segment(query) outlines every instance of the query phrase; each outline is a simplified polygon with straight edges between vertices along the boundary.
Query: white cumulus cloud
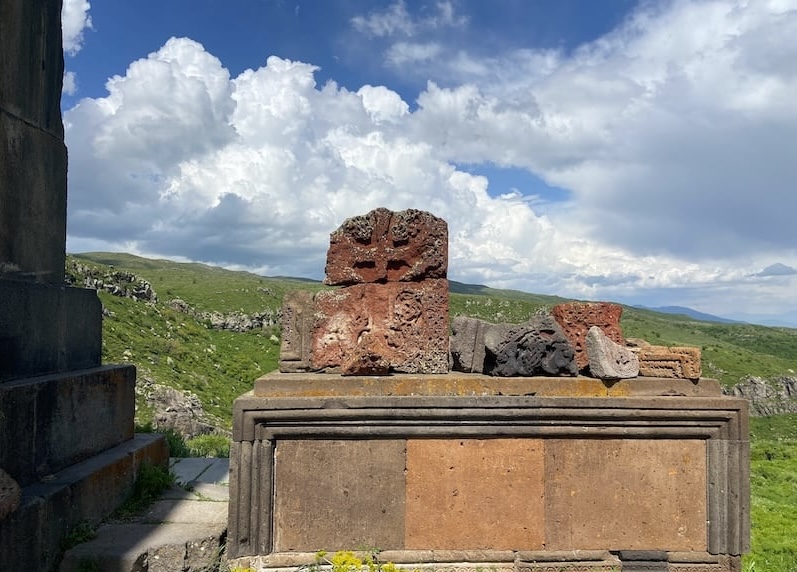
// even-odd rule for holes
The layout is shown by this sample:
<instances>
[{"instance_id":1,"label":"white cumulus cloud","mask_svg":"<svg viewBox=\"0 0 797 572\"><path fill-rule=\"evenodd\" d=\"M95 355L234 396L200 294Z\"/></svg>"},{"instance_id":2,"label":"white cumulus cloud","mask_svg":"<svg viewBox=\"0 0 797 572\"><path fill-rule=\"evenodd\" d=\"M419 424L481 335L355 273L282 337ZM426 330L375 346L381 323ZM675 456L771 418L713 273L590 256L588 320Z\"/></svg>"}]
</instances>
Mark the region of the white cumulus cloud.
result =
<instances>
[{"instance_id":1,"label":"white cumulus cloud","mask_svg":"<svg viewBox=\"0 0 797 572\"><path fill-rule=\"evenodd\" d=\"M92 28L92 20L88 13L90 9L90 3L86 0L63 0L61 20L62 18L63 47L66 54L75 55L82 49L84 38L83 34L85 30Z\"/></svg>"},{"instance_id":2,"label":"white cumulus cloud","mask_svg":"<svg viewBox=\"0 0 797 572\"><path fill-rule=\"evenodd\" d=\"M752 274L773 263L797 267L793 215L797 206L793 185L797 173L791 144L797 136L797 81L789 39L797 34L797 12L781 9L790 2L678 2L640 11L612 33L570 54L519 50L486 59L459 49L424 68L432 80L418 96L416 110L388 87L366 85L353 92L332 82L317 86L314 65L270 56L263 66L232 77L219 60L194 41L176 38L107 82L107 97L83 100L64 115L70 155L69 248L106 241L132 251L247 267L266 273L321 277L329 234L347 217L378 207L425 209L448 220L450 233L450 275L453 279L576 297L629 300L678 292L678 303L721 314L718 299L742 312L794 305L795 275L760 278ZM540 205L538 197L489 186L495 182L467 171L467 164L520 168L568 191L568 200ZM387 13L391 23L364 20L358 25L372 34L408 34L418 25L400 2Z\"/></svg>"}]
</instances>

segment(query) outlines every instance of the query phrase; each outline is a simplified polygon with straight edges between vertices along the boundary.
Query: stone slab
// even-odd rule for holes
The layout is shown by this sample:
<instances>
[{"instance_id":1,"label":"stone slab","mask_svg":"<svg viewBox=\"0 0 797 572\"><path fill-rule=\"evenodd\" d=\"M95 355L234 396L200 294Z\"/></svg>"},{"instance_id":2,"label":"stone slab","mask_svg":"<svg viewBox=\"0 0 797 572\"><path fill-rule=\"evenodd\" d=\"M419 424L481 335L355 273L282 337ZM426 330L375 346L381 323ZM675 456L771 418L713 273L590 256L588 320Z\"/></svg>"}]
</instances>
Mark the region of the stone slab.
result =
<instances>
[{"instance_id":1,"label":"stone slab","mask_svg":"<svg viewBox=\"0 0 797 572\"><path fill-rule=\"evenodd\" d=\"M0 410L4 413L0 419L0 465L23 486L38 480L131 438L134 432L135 366L110 366L8 382L0 385Z\"/></svg>"},{"instance_id":2,"label":"stone slab","mask_svg":"<svg viewBox=\"0 0 797 572\"><path fill-rule=\"evenodd\" d=\"M439 396L486 396L490 395L588 397L678 396L699 397L718 397L723 395L720 386L716 380L705 378L695 381L664 378L640 378L616 381L605 381L582 376L569 378L551 377L498 378L479 374L456 372L431 375L400 374L383 376L351 377L334 374L315 373L302 375L272 372L255 380L253 397L270 397L377 396L405 396L416 395Z\"/></svg>"},{"instance_id":3,"label":"stone slab","mask_svg":"<svg viewBox=\"0 0 797 572\"><path fill-rule=\"evenodd\" d=\"M144 461L166 467L167 447L163 435L139 434L133 439L62 471L43 481L24 487L22 506L5 520L0 522L0 570L26 570L48 572L52 570L60 552L62 539L82 521L97 523L119 505L132 491L138 468Z\"/></svg>"},{"instance_id":4,"label":"stone slab","mask_svg":"<svg viewBox=\"0 0 797 572\"><path fill-rule=\"evenodd\" d=\"M544 548L544 501L543 497L544 457L542 440L533 439L409 439L407 444L406 524L405 543L406 549L453 549L534 550Z\"/></svg>"},{"instance_id":5,"label":"stone slab","mask_svg":"<svg viewBox=\"0 0 797 572\"><path fill-rule=\"evenodd\" d=\"M315 551L321 549L332 550L364 546L385 549L404 547L404 475L405 441L400 439L368 441L344 440L303 440L281 439L276 442L274 461L274 551Z\"/></svg>"},{"instance_id":6,"label":"stone slab","mask_svg":"<svg viewBox=\"0 0 797 572\"><path fill-rule=\"evenodd\" d=\"M545 479L546 527L546 547L553 550L580 549L705 551L707 547L706 516L706 443L701 440L640 439L636 440L606 439L552 439L546 441Z\"/></svg>"},{"instance_id":7,"label":"stone slab","mask_svg":"<svg viewBox=\"0 0 797 572\"><path fill-rule=\"evenodd\" d=\"M223 535L224 527L217 524L149 524L133 523L101 527L95 539L72 548L65 553L59 572L79 572L87 566L94 565L99 570L183 570L187 559L198 549L206 555L206 564L211 564L213 557L218 556L219 538ZM209 541L205 543L201 542L202 538Z\"/></svg>"},{"instance_id":8,"label":"stone slab","mask_svg":"<svg viewBox=\"0 0 797 572\"><path fill-rule=\"evenodd\" d=\"M280 371L291 373L310 371L314 368L311 363L312 343L312 336L315 310L314 299L314 292L299 290L284 293L282 308L282 329L279 366Z\"/></svg>"},{"instance_id":9,"label":"stone slab","mask_svg":"<svg viewBox=\"0 0 797 572\"><path fill-rule=\"evenodd\" d=\"M390 282L383 284L359 284L336 290L318 292L315 297L315 321L312 342L312 364L314 369L328 369L337 371L354 356L363 340L367 339L381 349L391 369L398 372L431 374L448 372L448 281L444 279L431 279L420 282Z\"/></svg>"},{"instance_id":10,"label":"stone slab","mask_svg":"<svg viewBox=\"0 0 797 572\"><path fill-rule=\"evenodd\" d=\"M210 460L207 470L203 471L197 478L193 480L193 485L204 484L224 484L229 482L229 459L225 458L214 458Z\"/></svg>"},{"instance_id":11,"label":"stone slab","mask_svg":"<svg viewBox=\"0 0 797 572\"><path fill-rule=\"evenodd\" d=\"M159 500L153 503L141 518L142 523L218 524L226 527L228 508L226 501L194 500Z\"/></svg>"},{"instance_id":12,"label":"stone slab","mask_svg":"<svg viewBox=\"0 0 797 572\"><path fill-rule=\"evenodd\" d=\"M654 375L660 377L667 377L693 379L699 379L702 373L701 358L701 349L696 347L671 347L646 345L639 348L638 353L640 364L640 375Z\"/></svg>"},{"instance_id":13,"label":"stone slab","mask_svg":"<svg viewBox=\"0 0 797 572\"><path fill-rule=\"evenodd\" d=\"M95 291L79 288L30 283L23 281L0 279L0 388L11 380L62 372L70 372L99 366L101 362L102 338L102 307Z\"/></svg>"}]
</instances>

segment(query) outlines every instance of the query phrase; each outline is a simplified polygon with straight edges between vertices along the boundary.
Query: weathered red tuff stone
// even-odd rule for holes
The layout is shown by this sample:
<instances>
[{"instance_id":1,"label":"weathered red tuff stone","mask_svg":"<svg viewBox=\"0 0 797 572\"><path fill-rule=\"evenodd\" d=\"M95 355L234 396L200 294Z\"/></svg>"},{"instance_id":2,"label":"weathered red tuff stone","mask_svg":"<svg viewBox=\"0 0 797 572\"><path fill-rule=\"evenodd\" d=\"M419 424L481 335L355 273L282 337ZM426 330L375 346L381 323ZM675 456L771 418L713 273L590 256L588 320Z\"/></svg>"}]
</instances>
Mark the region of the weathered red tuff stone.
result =
<instances>
[{"instance_id":1,"label":"weathered red tuff stone","mask_svg":"<svg viewBox=\"0 0 797 572\"><path fill-rule=\"evenodd\" d=\"M344 364L351 368L347 373L358 373L356 361L366 355L372 363L380 352L392 371L411 373L446 373L448 369L448 281L444 279L434 279L421 282L390 282L383 284L360 284L332 291L319 292L315 297L315 318L312 341L312 364L314 369L341 369Z\"/></svg>"},{"instance_id":2,"label":"weathered red tuff stone","mask_svg":"<svg viewBox=\"0 0 797 572\"><path fill-rule=\"evenodd\" d=\"M396 213L382 207L363 215L349 218L335 231L330 235L330 245L327 255L325 283L331 285L345 285L407 281L416 281L435 278L447 278L448 235L447 222L425 211L410 209Z\"/></svg>"},{"instance_id":3,"label":"weathered red tuff stone","mask_svg":"<svg viewBox=\"0 0 797 572\"><path fill-rule=\"evenodd\" d=\"M624 340L620 324L620 319L622 312L622 307L616 304L605 302L572 302L554 306L551 313L554 318L562 327L566 336L575 350L575 360L580 371L589 365L589 359L586 349L585 340L590 327L598 326L608 338L617 343L623 345Z\"/></svg>"}]
</instances>

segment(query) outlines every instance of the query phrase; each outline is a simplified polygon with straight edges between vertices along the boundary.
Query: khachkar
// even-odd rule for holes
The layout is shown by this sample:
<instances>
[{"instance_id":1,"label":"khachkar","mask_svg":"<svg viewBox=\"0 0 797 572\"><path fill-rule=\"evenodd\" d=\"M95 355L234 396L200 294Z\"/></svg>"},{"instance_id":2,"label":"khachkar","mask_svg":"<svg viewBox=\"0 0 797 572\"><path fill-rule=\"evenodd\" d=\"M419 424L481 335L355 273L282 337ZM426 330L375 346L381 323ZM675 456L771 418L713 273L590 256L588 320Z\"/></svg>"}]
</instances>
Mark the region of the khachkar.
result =
<instances>
[{"instance_id":1,"label":"khachkar","mask_svg":"<svg viewBox=\"0 0 797 572\"><path fill-rule=\"evenodd\" d=\"M555 307L549 316L534 316L525 324L493 324L461 316L448 320L447 225L427 212L378 210L348 220L331 235L325 281L337 289L286 294L283 307L283 336L280 369L257 380L253 390L235 401L231 463L228 553L235 563L269 570L312 563L315 552L377 547L381 558L404 568L526 570L657 570L736 571L749 542L748 414L746 400L724 397L716 381L700 377L699 351L693 348L665 348L622 338L619 306L603 303L570 303Z\"/></svg>"}]
</instances>

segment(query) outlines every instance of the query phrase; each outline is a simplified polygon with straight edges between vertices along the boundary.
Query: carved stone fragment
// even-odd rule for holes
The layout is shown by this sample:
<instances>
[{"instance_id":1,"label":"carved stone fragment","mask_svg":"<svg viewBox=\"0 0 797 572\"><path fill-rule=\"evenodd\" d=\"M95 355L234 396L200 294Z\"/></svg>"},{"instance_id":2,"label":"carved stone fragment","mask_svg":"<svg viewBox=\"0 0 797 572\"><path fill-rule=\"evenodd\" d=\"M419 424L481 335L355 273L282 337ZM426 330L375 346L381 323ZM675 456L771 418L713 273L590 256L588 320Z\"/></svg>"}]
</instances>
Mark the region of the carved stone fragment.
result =
<instances>
[{"instance_id":1,"label":"carved stone fragment","mask_svg":"<svg viewBox=\"0 0 797 572\"><path fill-rule=\"evenodd\" d=\"M452 370L470 373L484 373L486 353L486 339L496 339L495 343L500 343L507 331L511 326L507 324L494 324L480 319L463 316L456 316L451 320L452 335L450 342L450 348L452 363Z\"/></svg>"},{"instance_id":2,"label":"carved stone fragment","mask_svg":"<svg viewBox=\"0 0 797 572\"><path fill-rule=\"evenodd\" d=\"M600 379L623 379L637 377L639 373L639 361L636 354L629 349L616 343L603 333L599 327L593 325L588 331L585 342L591 375Z\"/></svg>"},{"instance_id":3,"label":"carved stone fragment","mask_svg":"<svg viewBox=\"0 0 797 572\"><path fill-rule=\"evenodd\" d=\"M0 522L4 519L18 508L21 501L21 490L17 482L7 473L0 468Z\"/></svg>"},{"instance_id":4,"label":"carved stone fragment","mask_svg":"<svg viewBox=\"0 0 797 572\"><path fill-rule=\"evenodd\" d=\"M330 235L330 245L327 255L325 283L331 285L345 285L447 278L448 228L445 221L427 212L414 209L396 212L383 208L378 208L364 215L349 218L335 231Z\"/></svg>"},{"instance_id":5,"label":"carved stone fragment","mask_svg":"<svg viewBox=\"0 0 797 572\"><path fill-rule=\"evenodd\" d=\"M555 320L549 316L533 317L528 323L510 326L502 335L500 341L496 339L501 332L498 328L488 331L485 342L487 356L485 362L484 373L496 376L573 375L578 374L574 349Z\"/></svg>"},{"instance_id":6,"label":"carved stone fragment","mask_svg":"<svg viewBox=\"0 0 797 572\"><path fill-rule=\"evenodd\" d=\"M311 356L312 330L315 310L312 292L298 290L285 293L283 298L282 315L282 334L279 365L279 370L284 373L304 372L312 370Z\"/></svg>"},{"instance_id":7,"label":"carved stone fragment","mask_svg":"<svg viewBox=\"0 0 797 572\"><path fill-rule=\"evenodd\" d=\"M702 373L701 362L701 349L696 347L670 347L649 345L641 347L638 352L640 375L654 377L677 378L696 380L700 378Z\"/></svg>"},{"instance_id":8,"label":"carved stone fragment","mask_svg":"<svg viewBox=\"0 0 797 572\"><path fill-rule=\"evenodd\" d=\"M575 360L580 371L589 365L589 358L586 352L585 342L587 333L592 326L597 326L613 341L618 344L623 344L623 337L620 322L622 307L616 304L604 302L571 302L557 305L553 307L551 314L560 325L575 351Z\"/></svg>"},{"instance_id":9,"label":"carved stone fragment","mask_svg":"<svg viewBox=\"0 0 797 572\"><path fill-rule=\"evenodd\" d=\"M350 355L345 358L341 366L341 373L344 375L385 375L389 373L390 363L386 357L392 352L387 348L383 339L366 334L362 338Z\"/></svg>"},{"instance_id":10,"label":"carved stone fragment","mask_svg":"<svg viewBox=\"0 0 797 572\"><path fill-rule=\"evenodd\" d=\"M434 279L421 282L389 282L385 284L360 284L332 291L319 292L315 297L315 318L312 339L312 367L337 372L358 353L369 352L359 347L366 338L373 347L383 348L385 358L393 371L409 373L446 373L448 369L448 281L444 279Z\"/></svg>"}]
</instances>

